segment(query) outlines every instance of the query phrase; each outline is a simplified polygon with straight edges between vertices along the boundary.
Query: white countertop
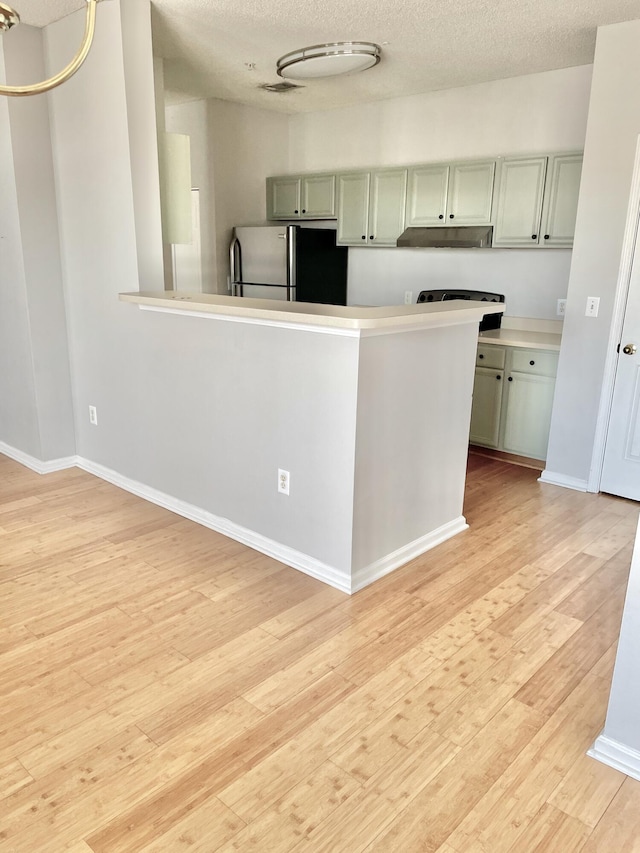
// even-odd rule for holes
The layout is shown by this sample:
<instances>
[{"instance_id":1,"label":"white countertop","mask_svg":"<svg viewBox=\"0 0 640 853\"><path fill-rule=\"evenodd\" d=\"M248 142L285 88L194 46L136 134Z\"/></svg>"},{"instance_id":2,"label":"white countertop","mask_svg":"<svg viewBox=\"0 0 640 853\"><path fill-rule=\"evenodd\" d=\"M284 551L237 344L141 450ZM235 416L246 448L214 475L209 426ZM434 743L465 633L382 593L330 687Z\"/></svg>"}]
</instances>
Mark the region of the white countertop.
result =
<instances>
[{"instance_id":1,"label":"white countertop","mask_svg":"<svg viewBox=\"0 0 640 853\"><path fill-rule=\"evenodd\" d=\"M561 334L557 333L508 328L503 328L481 332L479 336L479 343L501 345L515 347L556 351L560 351Z\"/></svg>"},{"instance_id":2,"label":"white countertop","mask_svg":"<svg viewBox=\"0 0 640 853\"><path fill-rule=\"evenodd\" d=\"M118 296L122 301L138 304L140 308L183 314L189 313L239 321L270 323L351 331L356 334L363 332L406 331L424 328L448 326L479 321L484 314L503 312L503 304L468 301L451 301L436 303L374 307L360 306L342 306L206 294L189 294L172 291L122 293Z\"/></svg>"}]
</instances>

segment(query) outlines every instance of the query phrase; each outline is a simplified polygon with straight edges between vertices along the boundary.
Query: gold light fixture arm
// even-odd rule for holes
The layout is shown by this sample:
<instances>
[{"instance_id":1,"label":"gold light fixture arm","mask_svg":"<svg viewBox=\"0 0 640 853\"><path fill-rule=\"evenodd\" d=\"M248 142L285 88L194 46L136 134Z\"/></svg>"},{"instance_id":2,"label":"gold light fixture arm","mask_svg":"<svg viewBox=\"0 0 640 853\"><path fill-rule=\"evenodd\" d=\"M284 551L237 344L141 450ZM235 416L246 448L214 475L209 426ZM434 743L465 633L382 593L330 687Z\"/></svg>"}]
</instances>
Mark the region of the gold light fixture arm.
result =
<instances>
[{"instance_id":1,"label":"gold light fixture arm","mask_svg":"<svg viewBox=\"0 0 640 853\"><path fill-rule=\"evenodd\" d=\"M65 82L80 68L87 56L92 44L95 29L96 7L99 0L86 0L87 4L85 31L82 43L74 59L58 74L46 80L36 84L21 86L0 86L0 95L15 96L24 96L38 94L46 92ZM7 8L0 5L3 11Z\"/></svg>"}]
</instances>

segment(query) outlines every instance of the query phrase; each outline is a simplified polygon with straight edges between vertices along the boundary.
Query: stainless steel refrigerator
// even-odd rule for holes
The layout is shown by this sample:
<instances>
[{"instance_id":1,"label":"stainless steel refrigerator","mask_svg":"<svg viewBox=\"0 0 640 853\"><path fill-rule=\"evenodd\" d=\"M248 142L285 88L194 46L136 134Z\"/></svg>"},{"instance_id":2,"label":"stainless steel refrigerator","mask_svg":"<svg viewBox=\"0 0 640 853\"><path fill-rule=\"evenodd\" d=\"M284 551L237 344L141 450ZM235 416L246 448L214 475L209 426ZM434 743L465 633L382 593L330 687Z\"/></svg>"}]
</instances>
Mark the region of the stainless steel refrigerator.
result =
<instances>
[{"instance_id":1,"label":"stainless steel refrigerator","mask_svg":"<svg viewBox=\"0 0 640 853\"><path fill-rule=\"evenodd\" d=\"M336 247L336 231L332 229L283 224L270 226L236 226L230 249L230 278L232 295L237 296L342 305L346 305L347 293L347 247Z\"/></svg>"}]
</instances>

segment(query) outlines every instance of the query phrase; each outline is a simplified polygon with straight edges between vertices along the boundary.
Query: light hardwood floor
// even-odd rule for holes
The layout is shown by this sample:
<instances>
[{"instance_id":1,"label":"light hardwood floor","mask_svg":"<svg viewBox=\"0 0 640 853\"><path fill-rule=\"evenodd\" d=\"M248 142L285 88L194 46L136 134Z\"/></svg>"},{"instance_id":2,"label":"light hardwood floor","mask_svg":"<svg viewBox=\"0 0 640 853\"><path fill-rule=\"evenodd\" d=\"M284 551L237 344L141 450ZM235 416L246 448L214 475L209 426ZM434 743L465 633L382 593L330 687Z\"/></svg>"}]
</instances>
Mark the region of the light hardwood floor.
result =
<instances>
[{"instance_id":1,"label":"light hardwood floor","mask_svg":"<svg viewBox=\"0 0 640 853\"><path fill-rule=\"evenodd\" d=\"M76 469L40 477L0 455L0 717L0 852L5 853L162 853L230 851L358 853L476 853L640 852L640 784L584 756L603 724L638 509L633 503L601 495L587 495L537 483L535 471L471 455L465 513L472 528L351 598L230 540L162 510Z\"/></svg>"}]
</instances>

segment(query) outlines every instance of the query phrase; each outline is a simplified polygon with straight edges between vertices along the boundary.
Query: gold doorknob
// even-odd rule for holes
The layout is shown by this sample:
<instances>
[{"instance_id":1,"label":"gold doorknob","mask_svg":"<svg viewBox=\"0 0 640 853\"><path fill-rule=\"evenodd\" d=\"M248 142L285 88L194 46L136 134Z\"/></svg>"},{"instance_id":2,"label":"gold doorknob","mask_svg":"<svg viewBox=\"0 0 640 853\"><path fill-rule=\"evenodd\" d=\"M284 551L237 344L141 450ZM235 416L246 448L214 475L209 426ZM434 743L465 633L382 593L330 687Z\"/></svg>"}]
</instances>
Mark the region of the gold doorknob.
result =
<instances>
[{"instance_id":1,"label":"gold doorknob","mask_svg":"<svg viewBox=\"0 0 640 853\"><path fill-rule=\"evenodd\" d=\"M628 344L623 347L623 353L627 355L634 355L637 351L637 346L634 344Z\"/></svg>"}]
</instances>

